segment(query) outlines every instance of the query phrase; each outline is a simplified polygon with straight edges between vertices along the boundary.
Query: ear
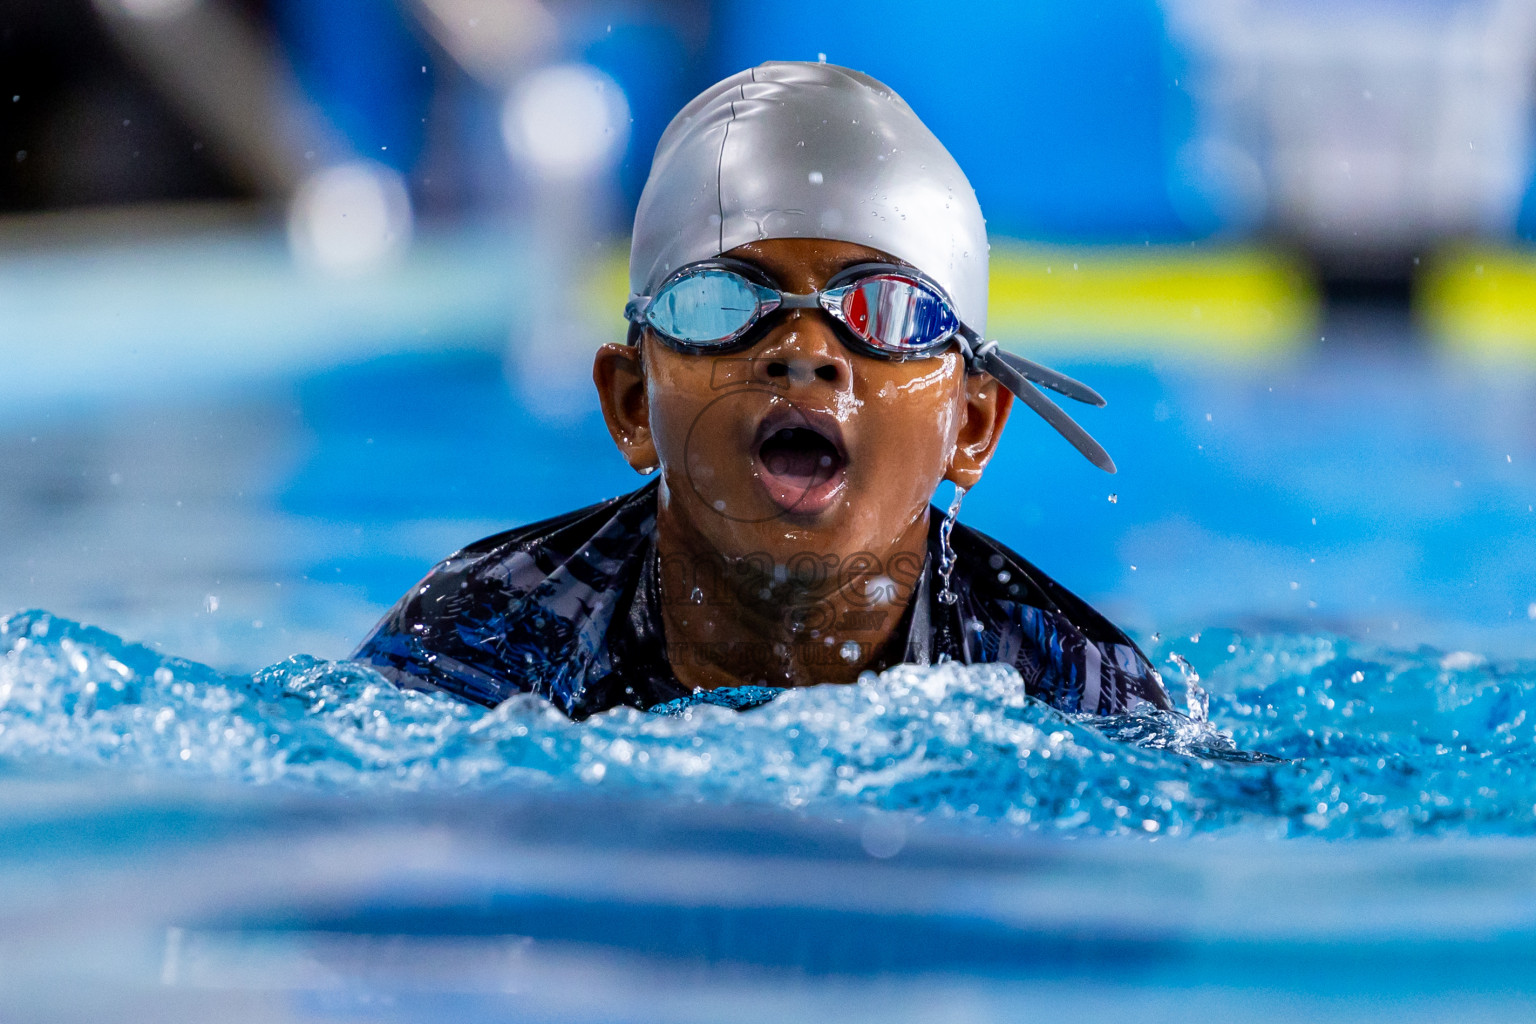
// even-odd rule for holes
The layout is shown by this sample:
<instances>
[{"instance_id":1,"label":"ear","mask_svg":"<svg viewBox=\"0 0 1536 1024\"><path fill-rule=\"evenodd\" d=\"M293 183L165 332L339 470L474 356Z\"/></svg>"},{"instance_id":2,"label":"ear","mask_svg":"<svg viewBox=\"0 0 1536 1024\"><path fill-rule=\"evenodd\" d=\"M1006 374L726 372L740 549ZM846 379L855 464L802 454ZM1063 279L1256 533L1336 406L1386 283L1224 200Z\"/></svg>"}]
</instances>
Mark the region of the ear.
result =
<instances>
[{"instance_id":1,"label":"ear","mask_svg":"<svg viewBox=\"0 0 1536 1024\"><path fill-rule=\"evenodd\" d=\"M944 478L967 489L977 484L1000 439L1011 409L1014 396L991 376L984 374L968 374L965 379L964 403L954 450Z\"/></svg>"},{"instance_id":2,"label":"ear","mask_svg":"<svg viewBox=\"0 0 1536 1024\"><path fill-rule=\"evenodd\" d=\"M593 376L605 421L615 444L631 467L641 472L658 468L659 460L650 428L648 399L644 369L638 347L611 343L601 346L594 359Z\"/></svg>"}]
</instances>

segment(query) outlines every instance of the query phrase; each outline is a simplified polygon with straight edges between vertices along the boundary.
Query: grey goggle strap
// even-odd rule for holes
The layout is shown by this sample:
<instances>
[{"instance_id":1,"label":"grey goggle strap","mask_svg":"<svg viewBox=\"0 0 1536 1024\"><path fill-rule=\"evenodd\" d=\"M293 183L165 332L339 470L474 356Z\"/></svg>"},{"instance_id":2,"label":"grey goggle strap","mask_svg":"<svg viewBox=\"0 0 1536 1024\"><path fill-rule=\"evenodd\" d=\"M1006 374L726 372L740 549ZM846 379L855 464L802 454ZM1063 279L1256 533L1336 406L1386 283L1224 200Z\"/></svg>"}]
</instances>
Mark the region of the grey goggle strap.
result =
<instances>
[{"instance_id":1,"label":"grey goggle strap","mask_svg":"<svg viewBox=\"0 0 1536 1024\"><path fill-rule=\"evenodd\" d=\"M1078 381L1019 356L1001 350L995 340L984 341L966 327L955 335L970 364L993 377L1045 420L1095 466L1110 474L1117 473L1116 465L1103 447L1034 385L1039 384L1077 401L1102 408L1107 403L1096 391Z\"/></svg>"}]
</instances>

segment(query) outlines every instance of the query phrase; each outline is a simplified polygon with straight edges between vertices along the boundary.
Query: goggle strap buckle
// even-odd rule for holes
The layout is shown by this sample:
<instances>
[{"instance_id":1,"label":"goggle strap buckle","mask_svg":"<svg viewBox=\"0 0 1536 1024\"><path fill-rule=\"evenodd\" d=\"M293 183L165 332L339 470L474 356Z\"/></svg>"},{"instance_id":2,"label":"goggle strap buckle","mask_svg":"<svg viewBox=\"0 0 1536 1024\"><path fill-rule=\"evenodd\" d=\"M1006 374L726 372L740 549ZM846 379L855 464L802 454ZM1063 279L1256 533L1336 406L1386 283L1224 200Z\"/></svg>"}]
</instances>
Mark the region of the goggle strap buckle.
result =
<instances>
[{"instance_id":1,"label":"goggle strap buckle","mask_svg":"<svg viewBox=\"0 0 1536 1024\"><path fill-rule=\"evenodd\" d=\"M963 327L957 334L969 365L984 369L987 364L1000 360L1010 366L1027 380L1079 402L1099 407L1107 405L1105 399L1092 388L1075 379L1018 355L1000 349L998 340L983 340L968 328Z\"/></svg>"},{"instance_id":2,"label":"goggle strap buckle","mask_svg":"<svg viewBox=\"0 0 1536 1024\"><path fill-rule=\"evenodd\" d=\"M1107 473L1113 474L1117 471L1114 462L1099 443L1031 383L1024 374L993 344L977 348L976 365L994 378L1045 420L1055 430L1094 465Z\"/></svg>"}]
</instances>

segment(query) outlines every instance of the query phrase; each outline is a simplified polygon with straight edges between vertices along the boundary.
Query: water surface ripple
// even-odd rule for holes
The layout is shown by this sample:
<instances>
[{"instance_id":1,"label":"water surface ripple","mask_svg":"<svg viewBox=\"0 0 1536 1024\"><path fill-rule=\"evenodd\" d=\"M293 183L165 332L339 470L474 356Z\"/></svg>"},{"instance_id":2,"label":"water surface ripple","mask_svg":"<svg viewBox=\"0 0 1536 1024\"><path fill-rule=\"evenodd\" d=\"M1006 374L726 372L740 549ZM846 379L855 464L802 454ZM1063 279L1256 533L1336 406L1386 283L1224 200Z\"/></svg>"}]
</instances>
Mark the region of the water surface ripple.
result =
<instances>
[{"instance_id":1,"label":"water surface ripple","mask_svg":"<svg viewBox=\"0 0 1536 1024\"><path fill-rule=\"evenodd\" d=\"M576 790L787 807L827 816L867 810L1056 833L1174 835L1238 830L1282 836L1528 835L1536 831L1536 772L1532 771L1533 725L1526 712L1536 680L1536 662L1494 662L1466 652L1385 650L1334 636L1208 632L1162 657L1171 688L1197 670L1209 695L1209 723L1160 712L1094 720L1064 714L1024 697L1014 670L995 666L898 667L853 685L799 689L747 713L703 705L671 717L622 709L573 725L536 697L517 698L490 712L432 694L402 692L365 667L296 656L249 675L226 674L40 611L0 620L0 759L12 775L96 765L163 778L187 777L345 791L499 789L555 793Z\"/></svg>"}]
</instances>

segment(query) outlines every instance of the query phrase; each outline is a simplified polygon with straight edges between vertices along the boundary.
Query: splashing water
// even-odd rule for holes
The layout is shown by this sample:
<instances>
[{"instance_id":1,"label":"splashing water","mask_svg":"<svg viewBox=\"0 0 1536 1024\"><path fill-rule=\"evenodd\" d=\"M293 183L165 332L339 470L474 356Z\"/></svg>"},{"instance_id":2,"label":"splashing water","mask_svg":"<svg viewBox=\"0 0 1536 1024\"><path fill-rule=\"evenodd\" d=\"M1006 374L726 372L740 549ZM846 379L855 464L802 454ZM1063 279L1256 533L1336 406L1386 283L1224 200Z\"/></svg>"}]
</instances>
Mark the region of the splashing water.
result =
<instances>
[{"instance_id":1,"label":"splashing water","mask_svg":"<svg viewBox=\"0 0 1536 1024\"><path fill-rule=\"evenodd\" d=\"M44 613L31 612L0 621L0 762L12 772L81 765L347 790L505 787L558 791L595 786L690 799L755 802L836 815L864 807L1033 828L1173 834L1252 826L1286 835L1536 834L1536 734L1525 710L1536 687L1536 663L1490 663L1467 654L1373 652L1339 637L1207 635L1210 722L1164 712L1095 719L1063 714L1024 696L1018 674L1003 666L900 666L852 685L797 689L749 713L701 705L673 718L622 709L573 725L538 697L518 697L490 711L434 694L401 691L364 667L297 656L248 676L225 674Z\"/></svg>"},{"instance_id":2,"label":"splashing water","mask_svg":"<svg viewBox=\"0 0 1536 1024\"><path fill-rule=\"evenodd\" d=\"M954 495L939 529L940 553L940 563L938 569L941 583L938 599L941 604L950 605L956 604L957 598L951 587L951 577L956 559L956 555L951 545L951 534L967 489L956 483Z\"/></svg>"},{"instance_id":3,"label":"splashing water","mask_svg":"<svg viewBox=\"0 0 1536 1024\"><path fill-rule=\"evenodd\" d=\"M1192 720L1199 723L1207 722L1209 718L1209 694L1199 685L1200 677L1198 673L1183 656L1174 651L1168 655L1168 662L1175 665L1181 670L1185 683L1186 712Z\"/></svg>"}]
</instances>

